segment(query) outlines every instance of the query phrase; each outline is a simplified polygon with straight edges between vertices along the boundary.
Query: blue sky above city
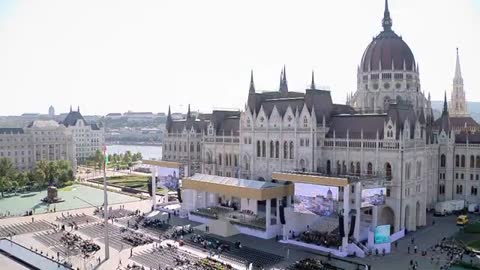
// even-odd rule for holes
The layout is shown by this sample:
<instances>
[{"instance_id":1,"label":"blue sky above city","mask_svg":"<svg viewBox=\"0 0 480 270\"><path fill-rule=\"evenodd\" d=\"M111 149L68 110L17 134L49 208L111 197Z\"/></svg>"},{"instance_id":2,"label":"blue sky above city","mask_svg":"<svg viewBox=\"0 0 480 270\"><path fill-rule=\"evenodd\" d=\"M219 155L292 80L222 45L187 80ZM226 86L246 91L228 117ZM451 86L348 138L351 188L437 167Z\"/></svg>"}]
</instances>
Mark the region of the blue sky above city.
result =
<instances>
[{"instance_id":1,"label":"blue sky above city","mask_svg":"<svg viewBox=\"0 0 480 270\"><path fill-rule=\"evenodd\" d=\"M72 1L68 0L22 1L0 0L0 86L3 96L0 115L16 115L25 112L46 113L50 104L59 112L66 112L70 105L79 106L84 114L105 114L110 112L141 111L166 111L169 103L174 111L186 111L187 104L192 104L192 109L207 112L215 108L243 108L247 97L250 69L254 70L256 90L277 90L281 67L285 64L290 91L304 91L309 82L311 69L315 70L317 85L329 86L335 102L344 103L347 92L354 92L356 88L356 68L367 45L380 31L384 5L384 0L346 1L309 0L301 1L234 1L153 1L94 0ZM409 44L420 66L422 89L431 93L434 100L442 100L445 89L450 94L455 62L455 48L459 47L468 101L480 101L480 78L477 65L480 61L480 5L478 0L389 0L394 30Z\"/></svg>"}]
</instances>

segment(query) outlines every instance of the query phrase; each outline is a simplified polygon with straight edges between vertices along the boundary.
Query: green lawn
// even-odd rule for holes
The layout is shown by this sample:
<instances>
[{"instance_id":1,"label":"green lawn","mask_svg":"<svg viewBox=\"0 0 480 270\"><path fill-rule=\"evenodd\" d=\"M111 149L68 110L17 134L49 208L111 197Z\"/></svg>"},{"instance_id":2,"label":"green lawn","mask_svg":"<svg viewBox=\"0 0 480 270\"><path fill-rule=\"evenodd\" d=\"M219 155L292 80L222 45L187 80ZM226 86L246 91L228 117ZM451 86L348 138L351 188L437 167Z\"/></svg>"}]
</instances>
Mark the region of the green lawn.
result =
<instances>
[{"instance_id":1,"label":"green lawn","mask_svg":"<svg viewBox=\"0 0 480 270\"><path fill-rule=\"evenodd\" d=\"M129 175L125 176L117 176L109 177L106 181L110 184L118 185L119 186L133 188L148 191L148 180L149 182L151 178L150 176L134 175ZM159 192L163 190L162 188L157 188L157 192Z\"/></svg>"}]
</instances>

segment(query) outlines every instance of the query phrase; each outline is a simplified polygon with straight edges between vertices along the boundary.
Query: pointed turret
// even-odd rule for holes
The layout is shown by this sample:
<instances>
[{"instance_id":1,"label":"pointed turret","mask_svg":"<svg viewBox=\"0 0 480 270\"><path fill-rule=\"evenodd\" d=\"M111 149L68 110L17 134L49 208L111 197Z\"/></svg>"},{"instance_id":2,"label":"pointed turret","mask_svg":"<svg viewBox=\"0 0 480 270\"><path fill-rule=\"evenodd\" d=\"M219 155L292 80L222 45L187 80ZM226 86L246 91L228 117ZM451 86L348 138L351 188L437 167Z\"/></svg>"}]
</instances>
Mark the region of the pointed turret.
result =
<instances>
[{"instance_id":1,"label":"pointed turret","mask_svg":"<svg viewBox=\"0 0 480 270\"><path fill-rule=\"evenodd\" d=\"M190 104L188 104L187 119L190 119L191 117L191 113Z\"/></svg>"},{"instance_id":2,"label":"pointed turret","mask_svg":"<svg viewBox=\"0 0 480 270\"><path fill-rule=\"evenodd\" d=\"M250 80L249 93L255 93L255 89L253 75L253 70L251 70L251 76Z\"/></svg>"},{"instance_id":3,"label":"pointed turret","mask_svg":"<svg viewBox=\"0 0 480 270\"><path fill-rule=\"evenodd\" d=\"M167 131L170 131L171 130L172 122L173 122L172 119L170 105L169 105L168 109L168 113L166 121L166 127Z\"/></svg>"},{"instance_id":4,"label":"pointed turret","mask_svg":"<svg viewBox=\"0 0 480 270\"><path fill-rule=\"evenodd\" d=\"M384 16L382 20L382 25L384 29L384 31L390 31L392 26L392 19L391 19L389 10L388 5L388 0L385 0L385 5Z\"/></svg>"},{"instance_id":5,"label":"pointed turret","mask_svg":"<svg viewBox=\"0 0 480 270\"><path fill-rule=\"evenodd\" d=\"M286 70L285 66L284 66L281 73L280 84L279 91L282 93L287 93L288 91L288 86L286 76Z\"/></svg>"},{"instance_id":6,"label":"pointed turret","mask_svg":"<svg viewBox=\"0 0 480 270\"><path fill-rule=\"evenodd\" d=\"M447 114L448 114L448 110L447 97L446 90L444 96L444 101L442 115L446 113Z\"/></svg>"},{"instance_id":7,"label":"pointed turret","mask_svg":"<svg viewBox=\"0 0 480 270\"><path fill-rule=\"evenodd\" d=\"M312 69L312 75L310 89L316 89L314 76L314 72Z\"/></svg>"}]
</instances>

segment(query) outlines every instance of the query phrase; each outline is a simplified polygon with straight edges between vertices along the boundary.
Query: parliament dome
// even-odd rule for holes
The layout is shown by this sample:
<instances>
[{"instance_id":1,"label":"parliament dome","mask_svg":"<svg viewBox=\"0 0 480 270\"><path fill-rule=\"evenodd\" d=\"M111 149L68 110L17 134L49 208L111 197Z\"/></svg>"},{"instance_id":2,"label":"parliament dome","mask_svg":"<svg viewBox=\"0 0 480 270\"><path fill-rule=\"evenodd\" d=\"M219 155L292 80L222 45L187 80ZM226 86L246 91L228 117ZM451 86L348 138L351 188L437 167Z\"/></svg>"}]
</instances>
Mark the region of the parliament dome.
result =
<instances>
[{"instance_id":1,"label":"parliament dome","mask_svg":"<svg viewBox=\"0 0 480 270\"><path fill-rule=\"evenodd\" d=\"M375 37L367 47L362 57L361 64L361 68L362 72L388 70L397 70L416 71L415 58L410 48L402 38L403 37L397 35L391 28L392 26L392 22L388 8L388 3L386 0L385 5L384 17L382 20L382 25L384 29L379 35Z\"/></svg>"}]
</instances>

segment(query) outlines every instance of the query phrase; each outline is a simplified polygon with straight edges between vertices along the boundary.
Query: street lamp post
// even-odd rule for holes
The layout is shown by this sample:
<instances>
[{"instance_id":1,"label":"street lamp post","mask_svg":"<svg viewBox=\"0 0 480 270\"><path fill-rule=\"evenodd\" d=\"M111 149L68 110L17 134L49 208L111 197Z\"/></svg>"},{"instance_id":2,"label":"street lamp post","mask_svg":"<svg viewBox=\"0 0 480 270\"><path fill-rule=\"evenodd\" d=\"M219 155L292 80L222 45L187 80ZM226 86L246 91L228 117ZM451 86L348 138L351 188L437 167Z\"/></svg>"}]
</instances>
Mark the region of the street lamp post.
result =
<instances>
[{"instance_id":1,"label":"street lamp post","mask_svg":"<svg viewBox=\"0 0 480 270\"><path fill-rule=\"evenodd\" d=\"M108 221L108 208L107 187L106 173L107 159L107 148L105 144L104 149L104 166L103 175L104 195L104 217L105 237L105 260L109 260L109 242Z\"/></svg>"}]
</instances>

